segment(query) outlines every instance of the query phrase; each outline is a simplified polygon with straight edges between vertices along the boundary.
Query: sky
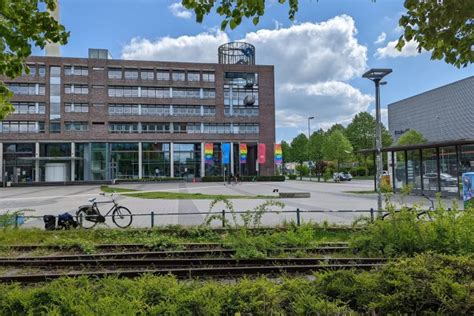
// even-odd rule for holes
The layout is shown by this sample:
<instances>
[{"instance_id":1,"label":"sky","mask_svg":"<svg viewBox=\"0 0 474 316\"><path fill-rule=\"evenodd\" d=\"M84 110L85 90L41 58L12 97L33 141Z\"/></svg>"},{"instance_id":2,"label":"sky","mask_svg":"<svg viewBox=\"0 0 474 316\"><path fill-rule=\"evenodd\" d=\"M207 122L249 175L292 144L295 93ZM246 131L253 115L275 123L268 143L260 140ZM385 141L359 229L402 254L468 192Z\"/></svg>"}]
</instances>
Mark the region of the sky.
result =
<instances>
[{"instance_id":1,"label":"sky","mask_svg":"<svg viewBox=\"0 0 474 316\"><path fill-rule=\"evenodd\" d=\"M300 133L307 133L308 116L316 117L311 122L311 129L327 128L336 123L347 125L358 112L365 111L374 114L374 83L360 76L370 68L392 68L394 72L385 78L388 84L381 87L382 118L386 125L388 104L467 77L474 73L472 66L460 69L440 61L431 61L429 52L417 53L416 43L409 43L400 53L393 48L401 32L397 22L404 11L403 0L300 0L299 10L294 21L288 19L288 4L280 5L277 0L266 0L267 5L265 14L257 26L246 20L234 30L219 31L219 26L222 18L214 13L205 17L203 23L197 23L193 13L184 9L179 1L167 0L60 0L60 21L71 34L68 44L61 48L61 56L76 57L87 57L88 48L107 48L115 59L130 59L172 61L217 62L217 46L230 41L243 40L256 46L256 64L269 64L275 66L276 141L290 140ZM33 54L44 55L42 51L35 49Z\"/></svg>"}]
</instances>

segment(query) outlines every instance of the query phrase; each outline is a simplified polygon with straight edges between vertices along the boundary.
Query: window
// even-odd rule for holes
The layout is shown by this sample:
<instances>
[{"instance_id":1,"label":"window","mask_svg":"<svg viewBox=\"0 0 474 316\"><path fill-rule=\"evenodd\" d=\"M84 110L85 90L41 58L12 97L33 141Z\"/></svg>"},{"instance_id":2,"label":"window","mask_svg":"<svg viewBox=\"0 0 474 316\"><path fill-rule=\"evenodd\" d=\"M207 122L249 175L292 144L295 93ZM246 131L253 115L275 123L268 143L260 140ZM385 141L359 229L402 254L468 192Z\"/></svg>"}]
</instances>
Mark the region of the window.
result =
<instances>
[{"instance_id":1,"label":"window","mask_svg":"<svg viewBox=\"0 0 474 316\"><path fill-rule=\"evenodd\" d=\"M40 76L41 77L45 77L46 73L46 69L45 66L39 66L38 68L38 72Z\"/></svg>"},{"instance_id":2,"label":"window","mask_svg":"<svg viewBox=\"0 0 474 316\"><path fill-rule=\"evenodd\" d=\"M14 106L14 110L13 114L44 114L45 108L44 103L41 103L38 107L38 112L36 109L36 104L32 102L12 102L13 108Z\"/></svg>"},{"instance_id":3,"label":"window","mask_svg":"<svg viewBox=\"0 0 474 316\"><path fill-rule=\"evenodd\" d=\"M173 98L195 98L199 99L200 97L200 89L189 89L177 88L173 88Z\"/></svg>"},{"instance_id":4,"label":"window","mask_svg":"<svg viewBox=\"0 0 474 316\"><path fill-rule=\"evenodd\" d=\"M65 103L65 112L82 113L88 113L89 111L89 105L86 103Z\"/></svg>"},{"instance_id":5,"label":"window","mask_svg":"<svg viewBox=\"0 0 474 316\"><path fill-rule=\"evenodd\" d=\"M44 122L26 121L2 121L4 122L0 122L0 133L44 133Z\"/></svg>"},{"instance_id":6,"label":"window","mask_svg":"<svg viewBox=\"0 0 474 316\"><path fill-rule=\"evenodd\" d=\"M190 134L200 134L201 132L201 123L188 123L187 126L187 133Z\"/></svg>"},{"instance_id":7,"label":"window","mask_svg":"<svg viewBox=\"0 0 474 316\"><path fill-rule=\"evenodd\" d=\"M188 81L196 82L200 81L200 73L198 72L188 72Z\"/></svg>"},{"instance_id":8,"label":"window","mask_svg":"<svg viewBox=\"0 0 474 316\"><path fill-rule=\"evenodd\" d=\"M183 71L173 71L172 76L172 80L175 81L185 81L185 72Z\"/></svg>"},{"instance_id":9,"label":"window","mask_svg":"<svg viewBox=\"0 0 474 316\"><path fill-rule=\"evenodd\" d=\"M65 130L68 131L88 131L88 123L86 122L65 122Z\"/></svg>"},{"instance_id":10,"label":"window","mask_svg":"<svg viewBox=\"0 0 474 316\"><path fill-rule=\"evenodd\" d=\"M173 123L173 133L186 133L187 127L187 123Z\"/></svg>"},{"instance_id":11,"label":"window","mask_svg":"<svg viewBox=\"0 0 474 316\"><path fill-rule=\"evenodd\" d=\"M89 90L88 86L86 85L81 85L74 84L70 85L66 85L64 86L65 90L65 94L88 94Z\"/></svg>"},{"instance_id":12,"label":"window","mask_svg":"<svg viewBox=\"0 0 474 316\"><path fill-rule=\"evenodd\" d=\"M86 66L66 66L64 70L66 76L74 75L79 76L88 76L88 67Z\"/></svg>"},{"instance_id":13,"label":"window","mask_svg":"<svg viewBox=\"0 0 474 316\"><path fill-rule=\"evenodd\" d=\"M159 70L158 70L156 74L157 78L157 80L165 81L169 81L170 79L170 75L169 71Z\"/></svg>"},{"instance_id":14,"label":"window","mask_svg":"<svg viewBox=\"0 0 474 316\"><path fill-rule=\"evenodd\" d=\"M201 114L201 107L199 106L173 106L173 115L178 116L200 116Z\"/></svg>"},{"instance_id":15,"label":"window","mask_svg":"<svg viewBox=\"0 0 474 316\"><path fill-rule=\"evenodd\" d=\"M157 105L142 105L141 108L141 115L148 116L146 115L155 116L166 116L170 115L170 108L169 106Z\"/></svg>"},{"instance_id":16,"label":"window","mask_svg":"<svg viewBox=\"0 0 474 316\"><path fill-rule=\"evenodd\" d=\"M127 80L137 80L138 78L138 70L136 69L125 69L124 74L124 78Z\"/></svg>"},{"instance_id":17,"label":"window","mask_svg":"<svg viewBox=\"0 0 474 316\"><path fill-rule=\"evenodd\" d=\"M169 133L170 131L170 124L168 123L142 123L142 133Z\"/></svg>"},{"instance_id":18,"label":"window","mask_svg":"<svg viewBox=\"0 0 474 316\"><path fill-rule=\"evenodd\" d=\"M203 89L203 98L206 99L214 99L215 97L215 90L213 89Z\"/></svg>"},{"instance_id":19,"label":"window","mask_svg":"<svg viewBox=\"0 0 474 316\"><path fill-rule=\"evenodd\" d=\"M109 115L139 115L139 105L127 104L111 104L108 109L109 111Z\"/></svg>"},{"instance_id":20,"label":"window","mask_svg":"<svg viewBox=\"0 0 474 316\"><path fill-rule=\"evenodd\" d=\"M215 73L213 72L203 72L202 76L202 80L205 82L215 82Z\"/></svg>"},{"instance_id":21,"label":"window","mask_svg":"<svg viewBox=\"0 0 474 316\"><path fill-rule=\"evenodd\" d=\"M13 83L11 84L7 84L7 86L15 95L43 95L45 94L45 86L40 84L39 87L38 92L40 93L36 94L36 84L27 84Z\"/></svg>"},{"instance_id":22,"label":"window","mask_svg":"<svg viewBox=\"0 0 474 316\"><path fill-rule=\"evenodd\" d=\"M214 116L216 112L215 107L208 106L204 106L203 109L203 115L206 116Z\"/></svg>"},{"instance_id":23,"label":"window","mask_svg":"<svg viewBox=\"0 0 474 316\"><path fill-rule=\"evenodd\" d=\"M138 123L109 123L109 133L138 133Z\"/></svg>"},{"instance_id":24,"label":"window","mask_svg":"<svg viewBox=\"0 0 474 316\"><path fill-rule=\"evenodd\" d=\"M154 74L153 70L148 70L142 69L140 73L142 81L143 80L154 80Z\"/></svg>"},{"instance_id":25,"label":"window","mask_svg":"<svg viewBox=\"0 0 474 316\"><path fill-rule=\"evenodd\" d=\"M122 70L118 68L109 68L108 71L108 78L111 79L122 79Z\"/></svg>"},{"instance_id":26,"label":"window","mask_svg":"<svg viewBox=\"0 0 474 316\"><path fill-rule=\"evenodd\" d=\"M141 97L148 98L169 98L170 96L169 92L169 88L163 88L147 87L143 87L141 90Z\"/></svg>"},{"instance_id":27,"label":"window","mask_svg":"<svg viewBox=\"0 0 474 316\"><path fill-rule=\"evenodd\" d=\"M49 132L52 133L60 133L61 131L61 127L59 122L51 122L50 125Z\"/></svg>"},{"instance_id":28,"label":"window","mask_svg":"<svg viewBox=\"0 0 474 316\"><path fill-rule=\"evenodd\" d=\"M36 66L34 65L27 65L26 67L29 71L28 75L26 72L26 70L25 68L22 75L27 75L32 77L36 76Z\"/></svg>"},{"instance_id":29,"label":"window","mask_svg":"<svg viewBox=\"0 0 474 316\"><path fill-rule=\"evenodd\" d=\"M116 86L109 86L108 91L109 98L110 97L138 97L138 87L134 87Z\"/></svg>"}]
</instances>

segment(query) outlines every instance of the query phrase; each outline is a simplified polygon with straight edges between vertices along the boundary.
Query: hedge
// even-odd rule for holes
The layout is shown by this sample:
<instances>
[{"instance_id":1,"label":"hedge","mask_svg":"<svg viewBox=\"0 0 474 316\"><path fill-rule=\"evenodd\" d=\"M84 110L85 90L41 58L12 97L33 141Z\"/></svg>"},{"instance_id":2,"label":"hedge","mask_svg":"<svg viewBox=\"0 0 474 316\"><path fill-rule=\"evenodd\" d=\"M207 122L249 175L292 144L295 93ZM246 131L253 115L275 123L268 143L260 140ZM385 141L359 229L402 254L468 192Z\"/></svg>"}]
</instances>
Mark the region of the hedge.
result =
<instances>
[{"instance_id":1,"label":"hedge","mask_svg":"<svg viewBox=\"0 0 474 316\"><path fill-rule=\"evenodd\" d=\"M242 176L239 181L246 182L255 182L253 181L262 182L269 181L276 182L280 182L285 181L285 176ZM222 182L224 181L224 177L222 176L206 176L201 179L202 182ZM226 177L226 181L228 181L228 177Z\"/></svg>"},{"instance_id":2,"label":"hedge","mask_svg":"<svg viewBox=\"0 0 474 316\"><path fill-rule=\"evenodd\" d=\"M184 179L185 178L177 177L174 178L170 177L149 177L151 178L133 179L117 179L116 178L115 183L121 183L140 182L162 182L179 181L183 181Z\"/></svg>"}]
</instances>

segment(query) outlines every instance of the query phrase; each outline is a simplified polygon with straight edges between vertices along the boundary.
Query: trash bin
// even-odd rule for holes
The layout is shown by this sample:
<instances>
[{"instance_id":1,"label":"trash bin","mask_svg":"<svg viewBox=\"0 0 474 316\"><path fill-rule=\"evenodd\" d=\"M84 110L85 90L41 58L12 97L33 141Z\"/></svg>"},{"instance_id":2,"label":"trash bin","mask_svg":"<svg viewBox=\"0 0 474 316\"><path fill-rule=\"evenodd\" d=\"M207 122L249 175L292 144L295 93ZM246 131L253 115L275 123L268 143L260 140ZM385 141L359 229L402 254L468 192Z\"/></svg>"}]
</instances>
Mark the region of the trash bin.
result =
<instances>
[{"instance_id":1,"label":"trash bin","mask_svg":"<svg viewBox=\"0 0 474 316\"><path fill-rule=\"evenodd\" d=\"M463 173L462 177L463 189L463 193L464 209L470 208L474 208L474 172L469 172L467 173Z\"/></svg>"},{"instance_id":2,"label":"trash bin","mask_svg":"<svg viewBox=\"0 0 474 316\"><path fill-rule=\"evenodd\" d=\"M390 179L390 175L382 175L381 180L381 184L382 186L386 186L390 187L391 183Z\"/></svg>"}]
</instances>

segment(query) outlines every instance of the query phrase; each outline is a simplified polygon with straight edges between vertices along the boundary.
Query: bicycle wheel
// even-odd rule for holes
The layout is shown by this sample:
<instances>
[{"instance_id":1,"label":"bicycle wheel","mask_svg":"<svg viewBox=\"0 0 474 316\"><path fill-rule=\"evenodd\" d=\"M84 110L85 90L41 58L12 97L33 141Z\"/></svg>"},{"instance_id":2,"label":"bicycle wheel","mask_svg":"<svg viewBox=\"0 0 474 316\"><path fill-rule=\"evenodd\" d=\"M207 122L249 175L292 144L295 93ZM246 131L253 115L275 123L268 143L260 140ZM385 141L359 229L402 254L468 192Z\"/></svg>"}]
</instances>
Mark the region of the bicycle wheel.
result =
<instances>
[{"instance_id":1,"label":"bicycle wheel","mask_svg":"<svg viewBox=\"0 0 474 316\"><path fill-rule=\"evenodd\" d=\"M121 206L119 206L113 211L112 215L112 219L116 226L120 228L126 228L131 225L133 218L131 211L125 207Z\"/></svg>"},{"instance_id":2,"label":"bicycle wheel","mask_svg":"<svg viewBox=\"0 0 474 316\"><path fill-rule=\"evenodd\" d=\"M90 229L97 225L98 221L98 216L96 215L91 215L88 211L89 208L80 208L76 213L77 220L79 225L83 228L88 229Z\"/></svg>"}]
</instances>

